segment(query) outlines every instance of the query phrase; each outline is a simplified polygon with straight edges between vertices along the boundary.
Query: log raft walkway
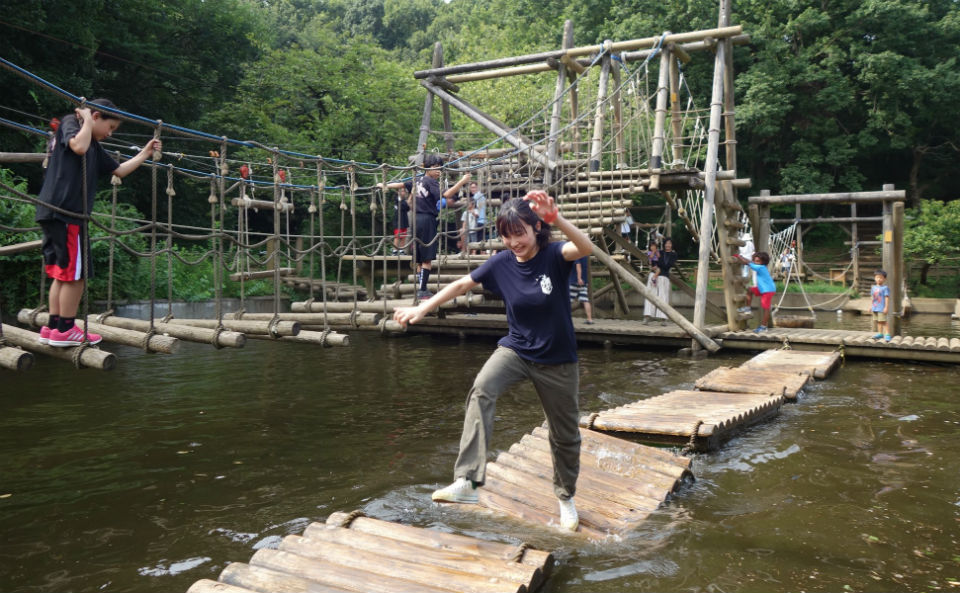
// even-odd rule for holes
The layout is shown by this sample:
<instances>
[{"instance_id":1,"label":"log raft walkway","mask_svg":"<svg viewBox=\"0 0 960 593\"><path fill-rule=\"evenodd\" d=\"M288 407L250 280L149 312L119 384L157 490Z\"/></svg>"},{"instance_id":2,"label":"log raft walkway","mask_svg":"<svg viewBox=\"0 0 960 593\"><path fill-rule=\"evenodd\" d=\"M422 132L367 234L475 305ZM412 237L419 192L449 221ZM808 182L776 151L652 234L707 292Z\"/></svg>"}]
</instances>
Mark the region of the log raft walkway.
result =
<instances>
[{"instance_id":1,"label":"log raft walkway","mask_svg":"<svg viewBox=\"0 0 960 593\"><path fill-rule=\"evenodd\" d=\"M735 431L776 414L785 400L792 398L813 378L825 378L840 362L839 352L766 351L737 368L719 367L697 381L698 391L676 391L584 417L581 421L581 468L576 499L580 518L579 534L593 540L622 534L638 526L691 477L689 457L634 442L633 438L663 442L667 436L688 442L687 450L715 448ZM276 549L260 549L248 563L230 563L215 581L203 578L192 585L187 593L317 592L370 591L393 593L455 591L482 593L506 591L533 592L550 576L553 563L552 554L530 548L527 544L512 545L367 518L355 513L334 512L325 523L311 523L302 536L288 535ZM541 425L487 465L487 479L476 505L443 504L452 509L496 515L524 524L517 531L538 527L556 528L557 506L552 486L553 471L547 429Z\"/></svg>"}]
</instances>

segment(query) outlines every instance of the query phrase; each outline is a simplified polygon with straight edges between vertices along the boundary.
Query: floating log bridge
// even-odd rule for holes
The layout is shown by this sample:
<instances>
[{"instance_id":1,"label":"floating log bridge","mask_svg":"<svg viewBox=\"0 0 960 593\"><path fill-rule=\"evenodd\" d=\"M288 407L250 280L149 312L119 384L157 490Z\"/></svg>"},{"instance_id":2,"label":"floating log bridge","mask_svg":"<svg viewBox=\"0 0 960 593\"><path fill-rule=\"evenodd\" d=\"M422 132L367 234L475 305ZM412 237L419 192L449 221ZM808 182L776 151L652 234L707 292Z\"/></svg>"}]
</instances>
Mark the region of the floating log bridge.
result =
<instances>
[{"instance_id":1,"label":"floating log bridge","mask_svg":"<svg viewBox=\"0 0 960 593\"><path fill-rule=\"evenodd\" d=\"M243 333L226 330L218 331L214 329L187 326L178 324L174 321L169 323L161 322L154 322L154 330L159 333L183 340L194 342L205 343L220 347L242 348L245 344L246 338ZM147 333L150 329L150 321L144 320L113 316L105 316L99 315L94 317L99 324Z\"/></svg>"},{"instance_id":2,"label":"floating log bridge","mask_svg":"<svg viewBox=\"0 0 960 593\"><path fill-rule=\"evenodd\" d=\"M621 534L635 527L652 513L689 475L690 459L659 449L645 446L608 436L592 430L583 429L578 483L576 499L580 520L579 532L592 539L600 539L612 534ZM557 500L553 490L553 470L547 428L539 427L497 457L495 463L488 463L485 485L478 490L479 503L475 505L453 504L448 506L470 511L486 510L504 514L519 521L555 529L559 522Z\"/></svg>"},{"instance_id":3,"label":"floating log bridge","mask_svg":"<svg viewBox=\"0 0 960 593\"><path fill-rule=\"evenodd\" d=\"M840 357L838 352L799 352L792 350L769 350L756 356L736 369L720 367L697 381L698 391L680 390L592 414L581 419L581 427L629 435L644 441L679 444L686 442L689 449L700 450L714 449L742 428L778 414L784 399L796 399L798 391L813 378L825 378L839 363Z\"/></svg>"},{"instance_id":4,"label":"floating log bridge","mask_svg":"<svg viewBox=\"0 0 960 593\"><path fill-rule=\"evenodd\" d=\"M552 554L531 548L527 544L513 545L392 523L341 512L331 514L325 523L312 523L301 536L285 537L278 550L262 549L255 553L249 563L231 563L221 573L218 581L204 579L193 584L187 593L224 593L277 592L332 593L355 591L386 593L443 592L460 591L474 593L524 592L537 590L548 576L553 564Z\"/></svg>"}]
</instances>

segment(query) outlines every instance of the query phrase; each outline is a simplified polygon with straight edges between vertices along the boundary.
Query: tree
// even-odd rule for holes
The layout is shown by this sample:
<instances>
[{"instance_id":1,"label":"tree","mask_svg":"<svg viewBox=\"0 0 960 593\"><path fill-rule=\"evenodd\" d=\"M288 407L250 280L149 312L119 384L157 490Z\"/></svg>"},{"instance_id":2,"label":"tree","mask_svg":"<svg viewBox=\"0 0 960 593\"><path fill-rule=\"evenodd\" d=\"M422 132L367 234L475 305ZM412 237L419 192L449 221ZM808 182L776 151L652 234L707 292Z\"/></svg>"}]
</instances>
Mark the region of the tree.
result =
<instances>
[{"instance_id":1,"label":"tree","mask_svg":"<svg viewBox=\"0 0 960 593\"><path fill-rule=\"evenodd\" d=\"M918 207L909 209L905 217L904 250L905 256L922 259L921 284L927 284L927 276L930 266L960 254L960 201L945 202L934 200L922 200Z\"/></svg>"}]
</instances>

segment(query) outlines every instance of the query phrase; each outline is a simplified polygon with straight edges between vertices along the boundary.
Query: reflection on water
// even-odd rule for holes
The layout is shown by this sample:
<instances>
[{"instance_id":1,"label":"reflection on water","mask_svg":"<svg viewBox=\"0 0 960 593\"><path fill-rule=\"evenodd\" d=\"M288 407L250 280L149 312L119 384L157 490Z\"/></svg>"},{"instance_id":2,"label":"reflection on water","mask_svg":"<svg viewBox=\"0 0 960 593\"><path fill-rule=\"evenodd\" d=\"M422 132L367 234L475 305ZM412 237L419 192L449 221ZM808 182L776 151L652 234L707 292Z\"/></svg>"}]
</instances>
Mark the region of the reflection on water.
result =
<instances>
[{"instance_id":1,"label":"reflection on water","mask_svg":"<svg viewBox=\"0 0 960 593\"><path fill-rule=\"evenodd\" d=\"M798 591L951 589L960 574L960 444L960 407L955 398L960 368L850 360L827 380L813 385L774 419L743 432L714 453L696 455L692 468L697 478L633 533L591 544L547 530L444 508L429 502L429 491L451 478L467 388L494 345L493 340L356 335L351 348L327 349L253 341L235 351L186 344L174 358L117 347L119 366L115 372L75 371L69 364L43 359L27 374L4 373L0 411L0 591L177 591L204 577L215 578L229 561L240 561L336 511L362 510L373 517L555 550L559 565L547 591ZM722 354L697 362L675 358L670 352L582 348L581 408L588 413L672 390L692 388L695 380L719 365L738 365L748 354ZM494 447L504 450L543 420L534 392L526 386L501 398ZM868 319L830 314L823 319L849 327ZM909 320L909 329L931 333L918 316Z\"/></svg>"}]
</instances>

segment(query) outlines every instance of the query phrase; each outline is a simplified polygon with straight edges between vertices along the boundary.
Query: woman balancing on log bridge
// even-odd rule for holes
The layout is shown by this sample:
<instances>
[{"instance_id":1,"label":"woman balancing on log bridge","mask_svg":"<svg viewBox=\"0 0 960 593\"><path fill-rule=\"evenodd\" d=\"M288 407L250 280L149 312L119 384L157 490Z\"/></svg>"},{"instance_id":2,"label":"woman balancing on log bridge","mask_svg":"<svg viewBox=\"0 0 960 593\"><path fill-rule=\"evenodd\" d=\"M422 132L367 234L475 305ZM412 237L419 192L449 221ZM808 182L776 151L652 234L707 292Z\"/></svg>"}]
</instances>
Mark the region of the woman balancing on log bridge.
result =
<instances>
[{"instance_id":1,"label":"woman balancing on log bridge","mask_svg":"<svg viewBox=\"0 0 960 593\"><path fill-rule=\"evenodd\" d=\"M560 215L554 200L543 191L531 191L523 199L515 198L503 203L496 221L496 228L508 250L499 252L475 270L451 284L417 306L396 309L394 319L403 325L417 322L444 303L482 284L484 288L502 296L506 308L509 331L478 373L467 396L464 426L452 484L432 493L433 501L477 503L477 489L484 484L487 450L491 440L497 398L511 386L525 379L532 382L538 394L547 420L554 470L554 490L559 500L560 527L574 532L579 524L574 498L579 469L580 438L578 401L579 377L575 339L566 284L574 261L592 252L592 242L584 233ZM549 243L551 225L555 225L569 241Z\"/></svg>"}]
</instances>

